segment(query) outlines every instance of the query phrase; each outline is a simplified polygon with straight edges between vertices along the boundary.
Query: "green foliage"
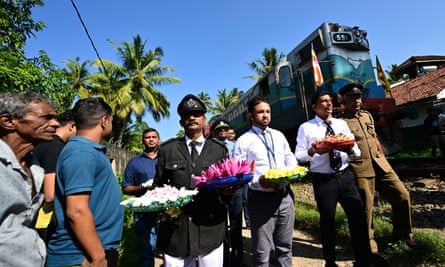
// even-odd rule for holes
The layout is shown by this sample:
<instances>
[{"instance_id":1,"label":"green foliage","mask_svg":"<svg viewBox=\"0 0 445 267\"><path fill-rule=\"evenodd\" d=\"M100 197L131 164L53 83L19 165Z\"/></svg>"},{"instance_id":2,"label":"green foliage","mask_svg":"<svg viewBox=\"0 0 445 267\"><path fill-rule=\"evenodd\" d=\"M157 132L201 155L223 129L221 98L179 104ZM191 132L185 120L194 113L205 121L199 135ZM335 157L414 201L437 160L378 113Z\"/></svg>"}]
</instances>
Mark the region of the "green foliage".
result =
<instances>
[{"instance_id":1,"label":"green foliage","mask_svg":"<svg viewBox=\"0 0 445 267\"><path fill-rule=\"evenodd\" d=\"M49 97L55 102L57 111L62 111L71 105L74 97L74 92L65 84L65 75L56 65L52 64L50 59L44 51L40 51L38 56L34 58L26 58L24 55L24 48L27 38L34 36L36 32L44 29L44 23L39 21L34 21L31 16L31 9L36 6L43 6L43 1L35 0L23 0L21 1L0 1L0 8L0 92L13 91L33 91L38 92Z\"/></svg>"},{"instance_id":2,"label":"green foliage","mask_svg":"<svg viewBox=\"0 0 445 267\"><path fill-rule=\"evenodd\" d=\"M258 75L247 76L243 78L250 78L254 80L259 80L268 72L273 69L274 66L276 66L280 59L285 54L281 53L279 55L277 49L272 47L273 48L264 48L263 52L262 53L263 58L258 58L253 61L247 63L250 69L254 71Z\"/></svg>"},{"instance_id":3,"label":"green foliage","mask_svg":"<svg viewBox=\"0 0 445 267\"><path fill-rule=\"evenodd\" d=\"M149 124L141 120L137 120L135 123L128 128L124 136L124 139L123 143L125 144L125 148L134 153L139 154L144 150L144 148L142 144L142 134L145 129L149 128Z\"/></svg>"},{"instance_id":4,"label":"green foliage","mask_svg":"<svg viewBox=\"0 0 445 267\"><path fill-rule=\"evenodd\" d=\"M121 243L119 262L119 266L138 266L139 262L139 252L141 246L137 231L134 226L133 221L133 212L126 208L125 207L124 222L123 233L123 237Z\"/></svg>"},{"instance_id":5,"label":"green foliage","mask_svg":"<svg viewBox=\"0 0 445 267\"><path fill-rule=\"evenodd\" d=\"M389 158L407 158L426 157L430 157L431 155L431 149L429 148L425 148L427 149L417 150L402 150L390 156L387 157Z\"/></svg>"},{"instance_id":6,"label":"green foliage","mask_svg":"<svg viewBox=\"0 0 445 267\"><path fill-rule=\"evenodd\" d=\"M45 26L45 23L41 21L34 21L31 16L31 9L37 6L44 6L43 0L6 0L4 1L0 1L0 50L8 50L17 52L21 52L28 37L35 36L35 32L42 30Z\"/></svg>"}]
</instances>

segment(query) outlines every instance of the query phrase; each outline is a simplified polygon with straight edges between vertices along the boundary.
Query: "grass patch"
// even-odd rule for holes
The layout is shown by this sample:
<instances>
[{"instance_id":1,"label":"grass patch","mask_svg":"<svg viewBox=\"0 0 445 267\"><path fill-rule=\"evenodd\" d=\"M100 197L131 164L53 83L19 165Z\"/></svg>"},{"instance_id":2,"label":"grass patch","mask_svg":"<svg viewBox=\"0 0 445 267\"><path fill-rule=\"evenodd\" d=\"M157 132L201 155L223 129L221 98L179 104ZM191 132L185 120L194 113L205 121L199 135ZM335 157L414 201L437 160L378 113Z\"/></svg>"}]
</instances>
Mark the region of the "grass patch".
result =
<instances>
[{"instance_id":1,"label":"grass patch","mask_svg":"<svg viewBox=\"0 0 445 267\"><path fill-rule=\"evenodd\" d=\"M418 240L419 244L414 250L401 241L395 241L392 236L392 228L391 219L389 218L390 212L386 203L379 201L379 206L375 210L374 220L375 238L379 245L380 253L386 257L392 266L445 266L445 240L432 233L419 231L414 231L414 238ZM306 200L299 200L296 195L295 206L296 220L295 222L296 228L307 232L319 238L319 214L317 209L315 203L310 203ZM343 245L350 245L350 239L347 219L343 210L340 206L337 210L336 218L337 238L339 243Z\"/></svg>"},{"instance_id":2,"label":"grass patch","mask_svg":"<svg viewBox=\"0 0 445 267\"><path fill-rule=\"evenodd\" d=\"M398 152L394 154L390 155L387 156L387 158L410 158L427 157L431 157L431 148L424 148L426 149L418 150L411 150L405 149Z\"/></svg>"}]
</instances>

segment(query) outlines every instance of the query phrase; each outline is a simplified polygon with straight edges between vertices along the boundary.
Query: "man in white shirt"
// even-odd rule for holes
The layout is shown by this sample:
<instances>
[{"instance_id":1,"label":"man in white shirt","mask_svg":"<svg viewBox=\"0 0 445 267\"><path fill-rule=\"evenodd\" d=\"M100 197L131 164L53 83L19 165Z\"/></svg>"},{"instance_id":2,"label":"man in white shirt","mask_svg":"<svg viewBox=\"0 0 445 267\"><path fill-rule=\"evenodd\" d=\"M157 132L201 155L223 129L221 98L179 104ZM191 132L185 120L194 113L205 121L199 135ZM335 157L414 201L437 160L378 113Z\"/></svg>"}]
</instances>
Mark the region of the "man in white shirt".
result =
<instances>
[{"instance_id":1,"label":"man in white shirt","mask_svg":"<svg viewBox=\"0 0 445 267\"><path fill-rule=\"evenodd\" d=\"M311 107L316 114L314 118L300 125L297 136L297 142L295 153L298 163L310 163L309 174L312 179L314 193L320 215L320 224L322 244L326 267L336 267L335 244L335 217L337 202L341 204L347 216L355 257L354 266L370 266L369 240L364 211L359 193L356 187L354 173L349 169L348 158L360 156L360 151L357 145L346 147L340 150L321 148L316 145L316 141L328 134L338 134L342 133L348 136L353 136L346 122L332 117L333 106L330 94L326 90L313 94ZM338 160L337 165L332 162Z\"/></svg>"},{"instance_id":2,"label":"man in white shirt","mask_svg":"<svg viewBox=\"0 0 445 267\"><path fill-rule=\"evenodd\" d=\"M284 135L279 131L269 127L271 120L271 106L267 99L257 96L248 102L248 115L253 127L237 139L234 150L234 158L241 160L255 161L254 179L249 183L248 209L250 221L253 249L253 266L269 266L270 249L275 250L276 266L292 266L292 240L294 220L295 216L293 195L288 183L277 184L265 182L263 173L272 168L287 168L296 166L297 162Z\"/></svg>"}]
</instances>

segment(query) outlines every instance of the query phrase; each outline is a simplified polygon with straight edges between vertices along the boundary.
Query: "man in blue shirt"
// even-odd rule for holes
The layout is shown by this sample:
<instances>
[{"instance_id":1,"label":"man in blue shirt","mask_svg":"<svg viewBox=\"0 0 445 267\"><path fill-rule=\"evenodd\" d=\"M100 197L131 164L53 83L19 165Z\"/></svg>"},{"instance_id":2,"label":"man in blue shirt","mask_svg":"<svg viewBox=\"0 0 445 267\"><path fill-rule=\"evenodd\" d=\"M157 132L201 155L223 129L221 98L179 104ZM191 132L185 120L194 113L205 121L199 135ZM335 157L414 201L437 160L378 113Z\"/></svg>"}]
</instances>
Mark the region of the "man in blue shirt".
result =
<instances>
[{"instance_id":1,"label":"man in blue shirt","mask_svg":"<svg viewBox=\"0 0 445 267\"><path fill-rule=\"evenodd\" d=\"M58 224L55 232L51 237L48 247L47 267L72 266L84 265L118 267L118 250L122 235L124 211L120 203L122 199L122 193L116 178L111 167L110 161L106 155L106 147L100 144L102 140L112 132L112 125L113 117L111 107L100 98L88 98L77 101L73 109L73 114L77 130L77 136L71 137L59 156L56 167L56 186L54 204L56 217Z\"/></svg>"},{"instance_id":2,"label":"man in blue shirt","mask_svg":"<svg viewBox=\"0 0 445 267\"><path fill-rule=\"evenodd\" d=\"M122 185L123 192L128 195L141 196L151 187L156 170L156 166L158 161L158 151L160 140L158 131L153 128L144 129L142 136L142 143L144 146L144 152L129 161L125 170ZM157 232L157 214L153 213L148 213L134 212L134 224L138 232L138 235L142 243L140 254L140 267L153 267L156 246Z\"/></svg>"}]
</instances>

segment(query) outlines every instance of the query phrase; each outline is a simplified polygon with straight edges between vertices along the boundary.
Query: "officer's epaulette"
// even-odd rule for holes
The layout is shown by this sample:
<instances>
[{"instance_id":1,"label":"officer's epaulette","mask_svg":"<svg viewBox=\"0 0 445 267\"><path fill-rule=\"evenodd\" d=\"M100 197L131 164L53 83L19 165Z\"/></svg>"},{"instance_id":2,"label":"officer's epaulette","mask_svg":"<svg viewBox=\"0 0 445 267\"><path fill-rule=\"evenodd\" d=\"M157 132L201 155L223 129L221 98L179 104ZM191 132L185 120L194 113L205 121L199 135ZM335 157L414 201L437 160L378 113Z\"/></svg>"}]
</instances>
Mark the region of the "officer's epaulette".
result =
<instances>
[{"instance_id":1,"label":"officer's epaulette","mask_svg":"<svg viewBox=\"0 0 445 267\"><path fill-rule=\"evenodd\" d=\"M372 114L368 111L366 110L362 110L361 108L360 113Z\"/></svg>"},{"instance_id":2,"label":"officer's epaulette","mask_svg":"<svg viewBox=\"0 0 445 267\"><path fill-rule=\"evenodd\" d=\"M220 139L214 138L210 138L206 140L212 141L224 147L226 147L225 143L224 142L219 140Z\"/></svg>"}]
</instances>

